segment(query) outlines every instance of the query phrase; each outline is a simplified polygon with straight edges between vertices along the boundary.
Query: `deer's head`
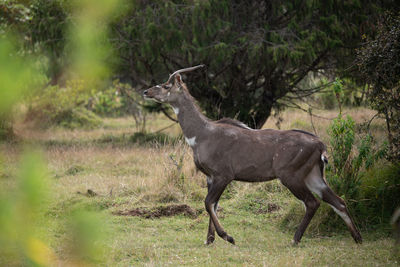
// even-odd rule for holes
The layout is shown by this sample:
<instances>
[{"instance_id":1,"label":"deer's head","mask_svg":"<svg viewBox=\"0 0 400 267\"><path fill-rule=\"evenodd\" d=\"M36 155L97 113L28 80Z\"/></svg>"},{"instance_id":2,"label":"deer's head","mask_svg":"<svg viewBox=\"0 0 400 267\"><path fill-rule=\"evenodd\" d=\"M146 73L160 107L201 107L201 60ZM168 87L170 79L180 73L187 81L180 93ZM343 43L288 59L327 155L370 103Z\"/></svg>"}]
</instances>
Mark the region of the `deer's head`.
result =
<instances>
[{"instance_id":1,"label":"deer's head","mask_svg":"<svg viewBox=\"0 0 400 267\"><path fill-rule=\"evenodd\" d=\"M199 68L204 67L204 65L199 65L192 67L183 69L176 71L172 74L170 76L167 82L154 86L144 91L143 94L144 98L147 99L153 100L157 102L166 103L171 103L175 102L179 98L182 93L183 89L183 82L180 73L192 71Z\"/></svg>"}]
</instances>

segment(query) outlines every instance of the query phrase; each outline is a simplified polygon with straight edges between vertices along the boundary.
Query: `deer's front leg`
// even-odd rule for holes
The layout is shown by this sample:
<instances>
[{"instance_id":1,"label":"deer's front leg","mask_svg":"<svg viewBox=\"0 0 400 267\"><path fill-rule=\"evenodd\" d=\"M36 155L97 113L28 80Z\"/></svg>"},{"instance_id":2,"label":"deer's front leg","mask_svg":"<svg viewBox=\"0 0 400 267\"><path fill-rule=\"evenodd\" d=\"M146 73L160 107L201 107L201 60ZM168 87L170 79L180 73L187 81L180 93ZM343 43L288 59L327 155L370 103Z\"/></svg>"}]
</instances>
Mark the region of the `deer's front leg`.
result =
<instances>
[{"instance_id":1,"label":"deer's front leg","mask_svg":"<svg viewBox=\"0 0 400 267\"><path fill-rule=\"evenodd\" d=\"M208 229L207 238L205 244L208 245L213 243L215 239L215 227L212 221L211 215L209 218L209 225ZM209 193L212 181L211 177L207 176L207 187ZM217 202L214 206L214 211L217 215L217 208L216 210L217 204Z\"/></svg>"},{"instance_id":2,"label":"deer's front leg","mask_svg":"<svg viewBox=\"0 0 400 267\"><path fill-rule=\"evenodd\" d=\"M206 240L205 244L208 245L213 243L215 239L215 227L211 217L211 215L209 219L209 224L207 236L207 240ZM216 202L214 206L214 211L218 218L217 212L218 206L218 202Z\"/></svg>"},{"instance_id":3,"label":"deer's front leg","mask_svg":"<svg viewBox=\"0 0 400 267\"><path fill-rule=\"evenodd\" d=\"M227 234L219 222L216 213L217 204L220 197L230 180L227 180L221 177L211 177L211 179L208 179L209 183L208 184L208 192L207 196L205 200L205 205L206 209L209 214L210 218L209 231L207 237L207 244L211 244L214 238L215 240L214 233L214 228L219 236L230 243L235 244L235 242L233 238ZM211 242L208 243L209 238Z\"/></svg>"}]
</instances>

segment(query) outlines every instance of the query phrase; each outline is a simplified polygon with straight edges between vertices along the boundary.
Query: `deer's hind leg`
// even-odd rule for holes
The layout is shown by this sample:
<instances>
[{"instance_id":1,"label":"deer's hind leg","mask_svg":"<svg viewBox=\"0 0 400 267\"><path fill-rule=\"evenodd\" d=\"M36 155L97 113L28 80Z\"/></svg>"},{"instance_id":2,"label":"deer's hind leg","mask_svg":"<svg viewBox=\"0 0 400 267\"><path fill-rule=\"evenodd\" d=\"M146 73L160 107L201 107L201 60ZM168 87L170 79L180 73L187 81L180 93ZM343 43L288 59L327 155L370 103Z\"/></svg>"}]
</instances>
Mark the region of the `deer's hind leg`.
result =
<instances>
[{"instance_id":1,"label":"deer's hind leg","mask_svg":"<svg viewBox=\"0 0 400 267\"><path fill-rule=\"evenodd\" d=\"M347 226L350 231L353 238L356 243L362 243L362 238L353 221L350 216L344 200L337 196L333 191L326 183L323 177L322 171L319 166L315 166L307 177L305 181L308 188L313 192L319 196L323 201L328 203L339 216L343 219Z\"/></svg>"},{"instance_id":2,"label":"deer's hind leg","mask_svg":"<svg viewBox=\"0 0 400 267\"><path fill-rule=\"evenodd\" d=\"M322 200L328 203L333 209L344 221L350 231L353 238L356 243L362 243L362 237L360 233L356 227L349 213L345 203L344 200L335 194L330 187L327 186L325 190L323 190L322 195Z\"/></svg>"},{"instance_id":3,"label":"deer's hind leg","mask_svg":"<svg viewBox=\"0 0 400 267\"><path fill-rule=\"evenodd\" d=\"M319 207L320 203L314 196L304 183L298 184L287 182L281 179L282 183L300 200L304 203L306 211L304 216L295 233L293 240L293 244L298 244L300 241L304 233L315 213Z\"/></svg>"}]
</instances>

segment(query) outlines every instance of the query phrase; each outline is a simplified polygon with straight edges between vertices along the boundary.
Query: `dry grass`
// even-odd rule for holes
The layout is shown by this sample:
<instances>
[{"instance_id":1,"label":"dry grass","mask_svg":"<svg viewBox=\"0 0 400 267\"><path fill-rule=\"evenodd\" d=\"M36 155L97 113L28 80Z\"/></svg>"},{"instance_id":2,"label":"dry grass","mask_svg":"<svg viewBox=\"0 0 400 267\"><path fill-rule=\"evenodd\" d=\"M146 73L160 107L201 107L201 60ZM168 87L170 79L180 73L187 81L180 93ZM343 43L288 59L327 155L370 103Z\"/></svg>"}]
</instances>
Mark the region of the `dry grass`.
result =
<instances>
[{"instance_id":1,"label":"dry grass","mask_svg":"<svg viewBox=\"0 0 400 267\"><path fill-rule=\"evenodd\" d=\"M306 234L299 247L292 247L290 243L293 233L292 229L281 229L281 222L296 199L276 181L263 184L235 183L228 188L221 200L221 221L227 231L235 237L238 245L233 246L217 238L216 243L208 247L201 244L205 239L208 217L204 212L196 219L182 216L154 219L111 215L116 211L178 203L185 203L196 209L202 209L206 190L205 176L195 170L190 148L181 141L170 144L134 144L128 141L135 126L130 118L105 119L103 128L92 130L72 130L58 129L38 130L21 123L16 125L17 132L24 142L38 144L42 147L48 164L48 169L53 181L52 187L54 199L48 219L52 228L45 232L50 236L52 247L59 257L68 261L63 245L67 231L59 226L70 209L77 205L86 209L95 209L104 214L110 226L110 234L106 242L107 252L101 265L110 266L155 266L178 265L203 266L343 266L394 266L398 264L391 254L392 240L378 233L364 233L364 245L355 245L348 233L332 233L329 238L323 234ZM20 148L14 144L0 144L5 168L0 184L1 188L12 188L14 182L11 178L15 172ZM313 131L309 116L303 112L291 110L282 114L281 129L298 128ZM345 110L358 122L370 119L375 113L367 109ZM331 121L314 117L313 122L318 134L327 142L326 129ZM149 120L148 131L156 131L171 124L159 115ZM277 210L262 213L258 210L270 203L279 206ZM166 129L168 134L177 136L180 132L179 125ZM331 119L337 115L335 111L326 111L320 115ZM266 123L265 128L275 128L276 119L272 118ZM376 131L381 136L382 121L374 121ZM89 188L96 196L86 195ZM178 163L183 158L182 164Z\"/></svg>"}]
</instances>

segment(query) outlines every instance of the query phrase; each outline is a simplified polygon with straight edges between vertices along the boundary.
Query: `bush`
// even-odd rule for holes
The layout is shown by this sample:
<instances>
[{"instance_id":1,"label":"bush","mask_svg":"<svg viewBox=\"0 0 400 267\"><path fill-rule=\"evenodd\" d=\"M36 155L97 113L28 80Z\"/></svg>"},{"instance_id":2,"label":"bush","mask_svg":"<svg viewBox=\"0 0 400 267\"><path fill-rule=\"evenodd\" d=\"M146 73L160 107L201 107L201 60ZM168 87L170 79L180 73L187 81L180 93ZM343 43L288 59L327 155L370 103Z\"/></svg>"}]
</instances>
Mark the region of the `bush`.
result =
<instances>
[{"instance_id":1,"label":"bush","mask_svg":"<svg viewBox=\"0 0 400 267\"><path fill-rule=\"evenodd\" d=\"M75 128L80 127L91 128L101 125L101 121L99 117L85 108L90 97L90 92L84 82L79 80L72 80L67 82L66 86L63 89L58 86L49 86L41 91L40 94L32 99L31 107L27 115L26 120L33 120L38 125L42 127L48 127L53 125L57 125L69 128Z\"/></svg>"},{"instance_id":2,"label":"bush","mask_svg":"<svg viewBox=\"0 0 400 267\"><path fill-rule=\"evenodd\" d=\"M359 191L361 172L363 169L367 169L371 167L374 161L385 156L386 150L385 144L379 149L375 149L373 139L371 135L367 134L356 140L355 131L355 122L349 115L344 119L341 113L342 82L337 78L333 85L333 89L339 104L339 115L328 128L328 133L330 137L331 155L333 160L332 164L328 165L326 175L335 192L346 199L356 199Z\"/></svg>"},{"instance_id":3,"label":"bush","mask_svg":"<svg viewBox=\"0 0 400 267\"><path fill-rule=\"evenodd\" d=\"M375 225L384 223L388 223L395 209L400 206L400 164L392 164L385 162L376 165L365 172L362 176L360 188L360 201L357 207L358 211L362 217L365 224L371 225Z\"/></svg>"},{"instance_id":4,"label":"bush","mask_svg":"<svg viewBox=\"0 0 400 267\"><path fill-rule=\"evenodd\" d=\"M57 114L58 115L53 117L52 122L57 125L67 128L73 129L78 128L91 128L101 126L102 122L100 118L92 112L88 110L83 107L77 107L77 108L66 110Z\"/></svg>"},{"instance_id":5,"label":"bush","mask_svg":"<svg viewBox=\"0 0 400 267\"><path fill-rule=\"evenodd\" d=\"M119 116L123 113L122 108L123 104L121 102L121 97L119 96L117 91L113 88L106 89L108 90L97 92L94 97L89 101L89 106L93 111L95 113L102 116L109 116L114 117Z\"/></svg>"},{"instance_id":6,"label":"bush","mask_svg":"<svg viewBox=\"0 0 400 267\"><path fill-rule=\"evenodd\" d=\"M106 90L97 92L90 100L88 104L88 108L97 114L101 116L110 116L114 117L118 116L129 115L133 116L136 124L137 131L145 132L146 118L147 113L144 108L144 100L141 95L137 92L128 84L121 83L117 80L115 80L112 86Z\"/></svg>"}]
</instances>

